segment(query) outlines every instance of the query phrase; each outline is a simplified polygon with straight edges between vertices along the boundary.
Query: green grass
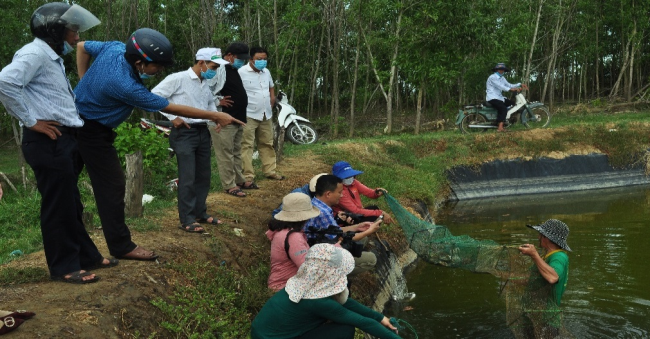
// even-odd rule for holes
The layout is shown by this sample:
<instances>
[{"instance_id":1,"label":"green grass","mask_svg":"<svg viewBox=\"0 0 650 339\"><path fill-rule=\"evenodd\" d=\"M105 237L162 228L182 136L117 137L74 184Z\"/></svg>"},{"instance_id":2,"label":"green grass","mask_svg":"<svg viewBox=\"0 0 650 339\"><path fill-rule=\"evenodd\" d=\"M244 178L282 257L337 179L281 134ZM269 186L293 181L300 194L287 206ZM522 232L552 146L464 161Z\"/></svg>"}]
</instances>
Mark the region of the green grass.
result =
<instances>
[{"instance_id":1,"label":"green grass","mask_svg":"<svg viewBox=\"0 0 650 339\"><path fill-rule=\"evenodd\" d=\"M151 302L161 310L166 319L161 326L179 338L246 338L250 330L251 320L271 295L266 286L266 281L269 272L268 265L264 262L250 269L250 273L245 276L227 267L208 262L195 260L172 264L169 266L187 279L176 285L174 295L156 299Z\"/></svg>"}]
</instances>

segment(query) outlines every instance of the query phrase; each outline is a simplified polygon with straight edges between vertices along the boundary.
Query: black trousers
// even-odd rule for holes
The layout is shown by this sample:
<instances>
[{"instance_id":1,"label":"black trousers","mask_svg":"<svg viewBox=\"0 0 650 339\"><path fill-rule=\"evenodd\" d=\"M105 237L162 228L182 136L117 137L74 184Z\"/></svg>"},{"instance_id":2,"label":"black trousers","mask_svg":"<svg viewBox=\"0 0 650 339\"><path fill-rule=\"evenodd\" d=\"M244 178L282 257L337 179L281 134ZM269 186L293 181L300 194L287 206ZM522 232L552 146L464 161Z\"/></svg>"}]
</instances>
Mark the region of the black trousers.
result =
<instances>
[{"instance_id":1,"label":"black trousers","mask_svg":"<svg viewBox=\"0 0 650 339\"><path fill-rule=\"evenodd\" d=\"M506 101L502 101L495 99L494 99L489 101L489 102L497 111L497 123L501 122L505 122L506 117L507 115L508 107L513 105L516 104L512 101L508 99L503 99Z\"/></svg>"},{"instance_id":2,"label":"black trousers","mask_svg":"<svg viewBox=\"0 0 650 339\"><path fill-rule=\"evenodd\" d=\"M211 171L211 138L207 125L192 125L190 129L183 126L180 128L172 128L169 139L170 145L176 154L179 178L178 185L178 207L179 217L181 225L188 225L194 223L197 218L208 218L206 202L210 187Z\"/></svg>"},{"instance_id":3,"label":"black trousers","mask_svg":"<svg viewBox=\"0 0 650 339\"><path fill-rule=\"evenodd\" d=\"M83 209L77 184L77 176L75 169L80 160L77 145L77 140L72 132L76 129L67 129L56 140L52 140L44 134L23 128L22 150L26 161L34 171L38 189L41 195L41 209L40 218L45 256L51 277L59 277L86 268L92 267L102 260L102 256L86 231L82 221L82 213Z\"/></svg>"},{"instance_id":4,"label":"black trousers","mask_svg":"<svg viewBox=\"0 0 650 339\"><path fill-rule=\"evenodd\" d=\"M117 151L113 145L116 135L112 128L103 125L93 120L85 120L84 126L78 129L77 139L82 160L76 170L78 176L85 165L91 181L103 231L110 254L117 257L127 254L136 248L136 244L131 239L131 233L125 222L125 176L118 155Z\"/></svg>"}]
</instances>

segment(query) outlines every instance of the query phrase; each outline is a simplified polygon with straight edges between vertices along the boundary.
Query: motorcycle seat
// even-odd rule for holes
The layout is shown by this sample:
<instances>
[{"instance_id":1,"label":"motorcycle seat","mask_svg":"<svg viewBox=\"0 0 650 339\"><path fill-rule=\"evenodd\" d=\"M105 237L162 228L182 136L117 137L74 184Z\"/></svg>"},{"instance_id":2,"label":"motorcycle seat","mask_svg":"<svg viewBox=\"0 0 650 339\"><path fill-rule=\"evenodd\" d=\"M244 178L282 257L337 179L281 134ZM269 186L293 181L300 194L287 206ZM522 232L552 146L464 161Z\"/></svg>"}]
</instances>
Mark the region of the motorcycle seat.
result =
<instances>
[{"instance_id":1,"label":"motorcycle seat","mask_svg":"<svg viewBox=\"0 0 650 339\"><path fill-rule=\"evenodd\" d=\"M489 108L493 107L492 104L487 101L484 101L483 104L484 107L491 107Z\"/></svg>"}]
</instances>

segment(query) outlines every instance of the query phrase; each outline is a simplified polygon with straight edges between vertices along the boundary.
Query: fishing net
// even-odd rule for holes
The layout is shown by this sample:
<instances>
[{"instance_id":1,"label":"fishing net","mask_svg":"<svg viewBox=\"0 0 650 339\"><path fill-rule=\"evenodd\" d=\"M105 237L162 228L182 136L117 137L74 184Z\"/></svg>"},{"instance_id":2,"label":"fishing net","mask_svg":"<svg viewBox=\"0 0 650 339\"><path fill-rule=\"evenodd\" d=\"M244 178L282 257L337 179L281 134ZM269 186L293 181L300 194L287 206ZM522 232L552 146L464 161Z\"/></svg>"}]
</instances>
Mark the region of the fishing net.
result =
<instances>
[{"instance_id":1,"label":"fishing net","mask_svg":"<svg viewBox=\"0 0 650 339\"><path fill-rule=\"evenodd\" d=\"M455 268L459 268L479 273L489 273L499 278L500 292L506 303L506 316L507 324L516 338L572 338L562 325L562 313L553 298L552 286L545 281L528 256L522 256L516 246L504 246L490 240L478 240L466 235L455 236L444 226L432 224L417 217L404 208L394 197L386 193L385 198L403 231L411 249L422 259L430 263Z\"/></svg>"}]
</instances>

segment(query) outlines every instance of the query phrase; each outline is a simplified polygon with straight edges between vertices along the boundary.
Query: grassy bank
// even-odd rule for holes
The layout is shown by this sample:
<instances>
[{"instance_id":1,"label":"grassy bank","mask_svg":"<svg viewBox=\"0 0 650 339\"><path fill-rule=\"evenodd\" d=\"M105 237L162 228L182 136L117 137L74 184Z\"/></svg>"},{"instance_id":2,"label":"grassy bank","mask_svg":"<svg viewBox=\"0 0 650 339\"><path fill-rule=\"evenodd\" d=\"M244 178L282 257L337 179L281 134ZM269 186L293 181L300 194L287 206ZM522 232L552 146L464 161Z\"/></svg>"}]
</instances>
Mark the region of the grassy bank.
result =
<instances>
[{"instance_id":1,"label":"grassy bank","mask_svg":"<svg viewBox=\"0 0 650 339\"><path fill-rule=\"evenodd\" d=\"M358 178L371 187L382 186L404 202L418 199L433 205L445 198L448 192L446 171L456 166L473 166L493 159L555 157L577 153L601 152L609 155L612 165L622 168L642 160L645 151L650 145L650 112L636 113L558 115L553 118L550 129L522 131L498 135L492 131L464 136L455 129L419 135L403 134L321 142L317 145L307 146L287 145L285 155L287 159L303 159L316 157L315 170L305 173L306 177L317 173L316 168L327 167L339 160L349 161L356 168L366 172ZM256 235L249 235L249 243L241 242L237 246L252 246L249 262L258 262L242 271L219 263L226 242L231 241L213 237L207 241L214 257L209 260L191 256L169 262L166 268L174 272L178 277L173 286L174 293L160 296L152 301L162 314L163 320L160 326L178 337L213 338L217 332L223 338L239 338L249 331L250 321L269 296L264 284L268 273L268 244ZM15 194L5 186L5 198L0 203L0 221L3 231L0 235L0 264L12 260L11 251L19 249L26 253L41 249L38 215L39 196L32 186ZM174 215L176 195L159 190L160 194L154 202L146 206L144 218L127 221L138 232L156 231L164 215ZM45 272L27 269L0 274L0 284L47 280ZM81 188L87 208L93 212L94 204L89 192L87 178L82 178ZM4 150L0 153L1 164L16 162L15 152ZM18 167L3 167L0 171L7 171L12 178L18 178ZM220 190L215 165L212 189ZM386 208L382 200L378 200L382 208ZM232 219L239 219L234 210Z\"/></svg>"}]
</instances>

